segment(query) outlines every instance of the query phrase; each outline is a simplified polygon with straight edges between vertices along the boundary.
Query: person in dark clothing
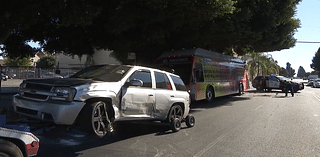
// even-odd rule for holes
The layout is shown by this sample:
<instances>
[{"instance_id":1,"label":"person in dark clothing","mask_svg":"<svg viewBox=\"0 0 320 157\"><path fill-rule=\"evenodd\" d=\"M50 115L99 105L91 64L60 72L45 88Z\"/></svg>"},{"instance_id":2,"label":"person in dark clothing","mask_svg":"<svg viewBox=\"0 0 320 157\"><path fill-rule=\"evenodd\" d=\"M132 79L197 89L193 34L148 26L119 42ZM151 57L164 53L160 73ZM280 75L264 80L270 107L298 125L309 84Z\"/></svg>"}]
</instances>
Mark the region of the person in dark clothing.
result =
<instances>
[{"instance_id":1,"label":"person in dark clothing","mask_svg":"<svg viewBox=\"0 0 320 157\"><path fill-rule=\"evenodd\" d=\"M289 89L293 98L294 96L294 92L292 83L288 81L285 81L285 97L287 96Z\"/></svg>"}]
</instances>

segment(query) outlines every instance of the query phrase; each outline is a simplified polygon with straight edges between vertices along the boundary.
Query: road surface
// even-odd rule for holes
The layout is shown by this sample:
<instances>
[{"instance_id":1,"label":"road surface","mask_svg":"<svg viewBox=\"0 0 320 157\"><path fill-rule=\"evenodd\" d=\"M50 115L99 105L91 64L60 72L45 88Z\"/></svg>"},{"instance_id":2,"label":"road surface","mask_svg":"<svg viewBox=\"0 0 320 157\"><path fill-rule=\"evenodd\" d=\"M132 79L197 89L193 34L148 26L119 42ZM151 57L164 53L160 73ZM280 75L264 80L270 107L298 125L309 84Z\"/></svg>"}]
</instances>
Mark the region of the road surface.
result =
<instances>
[{"instance_id":1,"label":"road surface","mask_svg":"<svg viewBox=\"0 0 320 157\"><path fill-rule=\"evenodd\" d=\"M258 92L253 89L240 96L229 96L215 99L213 103L202 102L198 102L192 105L191 113L196 117L196 125L192 128L187 128L184 123L182 130L176 133L172 133L168 126L164 124L151 122L119 123L115 124L115 132L103 138L92 137L72 127L46 125L41 127L35 133L40 139L39 157L56 156L66 156L70 157L74 156L85 157L89 156L118 157L166 157L171 156L178 157L193 156L191 157L235 156L320 156L320 88L305 87L305 89L296 93L294 97L284 97L285 94L280 91L274 90L270 92Z\"/></svg>"}]
</instances>

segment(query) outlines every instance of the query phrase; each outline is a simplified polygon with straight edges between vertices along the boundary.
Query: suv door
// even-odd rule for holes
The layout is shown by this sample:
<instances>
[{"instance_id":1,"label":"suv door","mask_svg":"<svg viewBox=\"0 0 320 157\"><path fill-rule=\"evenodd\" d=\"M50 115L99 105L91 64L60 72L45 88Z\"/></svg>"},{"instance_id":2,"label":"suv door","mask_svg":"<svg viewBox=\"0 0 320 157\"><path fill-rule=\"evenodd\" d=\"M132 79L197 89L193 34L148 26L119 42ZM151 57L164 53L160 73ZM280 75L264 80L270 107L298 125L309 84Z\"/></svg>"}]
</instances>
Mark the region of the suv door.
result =
<instances>
[{"instance_id":1,"label":"suv door","mask_svg":"<svg viewBox=\"0 0 320 157\"><path fill-rule=\"evenodd\" d=\"M137 70L129 77L128 81L133 80L138 80L142 81L142 86L124 86L121 91L122 95L121 104L121 111L123 116L126 117L134 116L139 115L139 117L150 117L150 115L152 115L154 109L155 101L155 93L153 88L152 90L152 83L151 72L148 70Z\"/></svg>"},{"instance_id":2,"label":"suv door","mask_svg":"<svg viewBox=\"0 0 320 157\"><path fill-rule=\"evenodd\" d=\"M166 73L160 72L155 71L154 74L155 74L156 88L155 92L156 96L156 104L155 117L166 117L167 114L172 104L171 99L173 99L175 96L175 91L173 91L173 88Z\"/></svg>"},{"instance_id":3,"label":"suv door","mask_svg":"<svg viewBox=\"0 0 320 157\"><path fill-rule=\"evenodd\" d=\"M280 80L275 77L269 77L268 81L269 83L269 84L268 88L275 89L279 89L280 87Z\"/></svg>"}]
</instances>

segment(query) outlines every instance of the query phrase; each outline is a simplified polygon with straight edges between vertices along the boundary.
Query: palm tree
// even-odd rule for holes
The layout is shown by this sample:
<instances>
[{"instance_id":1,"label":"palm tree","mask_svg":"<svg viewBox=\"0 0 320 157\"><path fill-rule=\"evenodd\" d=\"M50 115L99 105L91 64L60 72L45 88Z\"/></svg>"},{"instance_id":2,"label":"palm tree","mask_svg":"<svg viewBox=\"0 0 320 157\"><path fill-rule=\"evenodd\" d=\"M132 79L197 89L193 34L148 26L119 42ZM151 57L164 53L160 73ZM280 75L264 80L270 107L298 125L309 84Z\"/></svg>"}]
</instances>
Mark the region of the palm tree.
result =
<instances>
[{"instance_id":1,"label":"palm tree","mask_svg":"<svg viewBox=\"0 0 320 157\"><path fill-rule=\"evenodd\" d=\"M244 56L243 58L247 58L246 60L248 61L247 64L250 75L251 81L255 76L260 75L264 75L277 74L279 73L280 67L277 63L277 62L273 60L273 59L266 56L261 53L253 52L251 52Z\"/></svg>"}]
</instances>

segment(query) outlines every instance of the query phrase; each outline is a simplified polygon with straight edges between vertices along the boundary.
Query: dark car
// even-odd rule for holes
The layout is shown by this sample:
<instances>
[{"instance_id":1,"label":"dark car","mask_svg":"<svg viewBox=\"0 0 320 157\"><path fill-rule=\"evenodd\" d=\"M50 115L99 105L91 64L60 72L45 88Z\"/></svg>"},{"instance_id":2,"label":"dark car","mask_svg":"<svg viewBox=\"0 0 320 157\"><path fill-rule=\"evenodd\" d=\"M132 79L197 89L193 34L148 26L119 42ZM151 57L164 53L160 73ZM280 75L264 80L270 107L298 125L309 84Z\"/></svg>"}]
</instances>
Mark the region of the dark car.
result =
<instances>
[{"instance_id":1,"label":"dark car","mask_svg":"<svg viewBox=\"0 0 320 157\"><path fill-rule=\"evenodd\" d=\"M252 86L258 90L259 91L264 89L266 84L265 85L266 81L265 80L269 77L267 76L256 76L252 82Z\"/></svg>"}]
</instances>

